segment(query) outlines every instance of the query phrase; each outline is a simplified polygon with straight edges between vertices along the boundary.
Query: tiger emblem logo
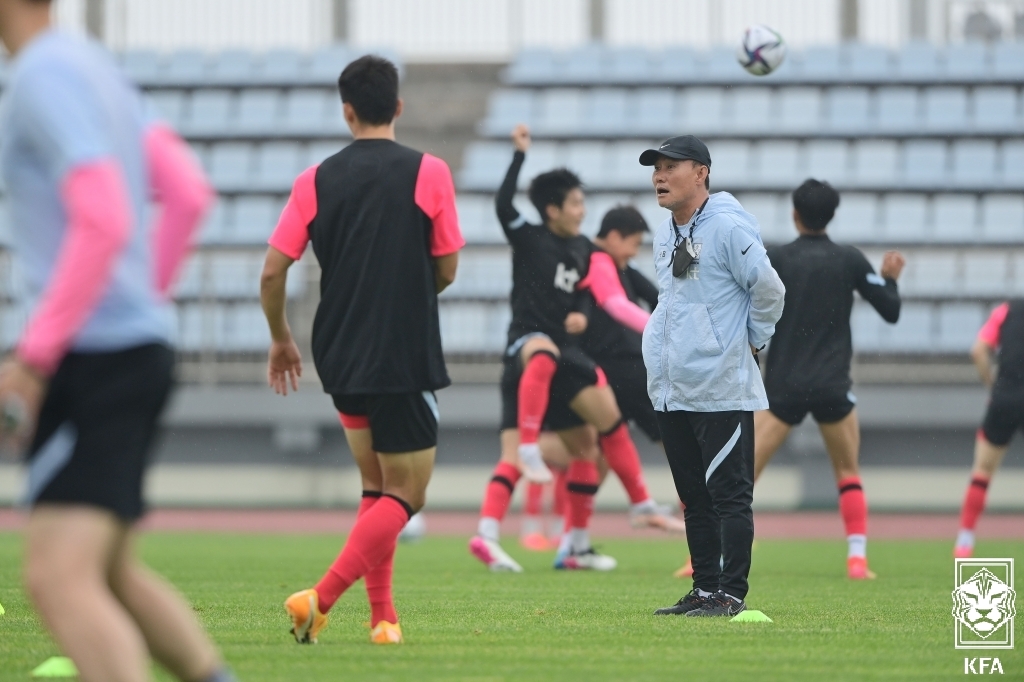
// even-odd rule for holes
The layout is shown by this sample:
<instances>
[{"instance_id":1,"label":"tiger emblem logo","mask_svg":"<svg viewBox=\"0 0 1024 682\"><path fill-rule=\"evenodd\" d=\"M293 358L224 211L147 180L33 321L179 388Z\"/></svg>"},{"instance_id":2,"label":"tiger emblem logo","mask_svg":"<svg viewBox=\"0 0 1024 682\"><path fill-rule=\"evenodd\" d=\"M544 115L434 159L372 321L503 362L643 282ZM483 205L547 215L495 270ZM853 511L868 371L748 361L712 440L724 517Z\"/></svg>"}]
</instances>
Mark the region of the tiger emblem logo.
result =
<instances>
[{"instance_id":1,"label":"tiger emblem logo","mask_svg":"<svg viewBox=\"0 0 1024 682\"><path fill-rule=\"evenodd\" d=\"M969 579L958 586L952 593L954 604L952 614L956 620L981 639L987 639L1015 617L1015 590L986 568L982 568Z\"/></svg>"}]
</instances>

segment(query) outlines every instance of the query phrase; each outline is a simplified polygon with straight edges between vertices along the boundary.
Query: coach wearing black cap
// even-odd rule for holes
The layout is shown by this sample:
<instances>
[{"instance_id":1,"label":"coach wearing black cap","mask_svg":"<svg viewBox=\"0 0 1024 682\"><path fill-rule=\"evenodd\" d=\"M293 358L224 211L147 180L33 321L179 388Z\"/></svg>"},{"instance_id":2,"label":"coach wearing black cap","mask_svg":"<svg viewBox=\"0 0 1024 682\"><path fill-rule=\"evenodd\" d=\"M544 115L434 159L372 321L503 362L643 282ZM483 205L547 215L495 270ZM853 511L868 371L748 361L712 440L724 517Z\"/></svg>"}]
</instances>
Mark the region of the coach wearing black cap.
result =
<instances>
[{"instance_id":1,"label":"coach wearing black cap","mask_svg":"<svg viewBox=\"0 0 1024 682\"><path fill-rule=\"evenodd\" d=\"M658 302L643 335L643 353L648 375L648 391L654 406L677 491L684 504L688 543L693 566L694 589L675 604L657 611L656 615L733 616L745 609L753 530L754 411L768 408L768 403L755 355L768 342L782 313L785 289L766 255L757 221L727 192L708 195L711 155L702 141L692 136L679 136L641 154L640 164L653 167L653 183L659 205L672 212L654 234L654 260L659 286Z\"/></svg>"}]
</instances>

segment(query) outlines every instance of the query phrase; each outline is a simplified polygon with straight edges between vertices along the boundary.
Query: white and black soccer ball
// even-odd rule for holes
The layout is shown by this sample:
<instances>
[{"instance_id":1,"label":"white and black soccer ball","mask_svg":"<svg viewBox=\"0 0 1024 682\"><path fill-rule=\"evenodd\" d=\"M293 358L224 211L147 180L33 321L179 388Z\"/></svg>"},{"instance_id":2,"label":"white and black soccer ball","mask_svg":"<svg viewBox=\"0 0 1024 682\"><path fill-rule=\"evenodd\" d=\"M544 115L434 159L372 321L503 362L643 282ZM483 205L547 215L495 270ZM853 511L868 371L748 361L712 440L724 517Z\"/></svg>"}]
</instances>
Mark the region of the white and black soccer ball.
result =
<instances>
[{"instance_id":1,"label":"white and black soccer ball","mask_svg":"<svg viewBox=\"0 0 1024 682\"><path fill-rule=\"evenodd\" d=\"M756 24L747 28L737 49L737 60L744 69L755 76L762 76L770 74L783 62L786 54L786 45L781 35L765 25Z\"/></svg>"}]
</instances>

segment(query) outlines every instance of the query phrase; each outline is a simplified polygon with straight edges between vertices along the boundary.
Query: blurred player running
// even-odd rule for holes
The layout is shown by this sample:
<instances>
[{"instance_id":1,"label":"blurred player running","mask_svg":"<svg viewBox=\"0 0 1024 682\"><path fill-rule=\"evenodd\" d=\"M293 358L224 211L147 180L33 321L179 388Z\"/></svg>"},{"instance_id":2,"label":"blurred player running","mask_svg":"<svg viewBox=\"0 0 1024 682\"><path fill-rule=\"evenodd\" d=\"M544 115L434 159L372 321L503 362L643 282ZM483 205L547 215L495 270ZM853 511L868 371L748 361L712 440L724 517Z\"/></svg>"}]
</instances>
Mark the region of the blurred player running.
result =
<instances>
[{"instance_id":1,"label":"blurred player running","mask_svg":"<svg viewBox=\"0 0 1024 682\"><path fill-rule=\"evenodd\" d=\"M454 281L459 251L464 244L458 225L451 174L444 161L395 143L394 120L401 114L397 69L388 60L366 55L345 67L338 84L353 143L299 176L271 239L262 279L262 301L273 339L268 365L268 382L280 395L296 390L302 362L285 316L287 270L311 242L321 268L320 301L313 326L312 353L325 392L331 394L362 477L363 494L357 520L340 555L315 587L292 594L285 603L297 642L315 643L333 604L357 579L364 577L371 608L371 641L380 645L403 641L391 591L393 561L398 535L414 513L423 507L436 451L438 415L434 391L450 384L441 347L437 294Z\"/></svg>"},{"instance_id":2,"label":"blurred player running","mask_svg":"<svg viewBox=\"0 0 1024 682\"><path fill-rule=\"evenodd\" d=\"M144 512L142 481L160 416L170 391L173 371L171 289L213 194L185 143L169 127L147 121L139 94L99 45L50 28L51 3L44 0L0 0L0 37L15 59L4 89L1 166L11 207L15 251L31 313L16 350L0 365L0 404L4 409L6 437L30 446L27 503L32 507L26 533L26 581L30 597L61 650L74 661L82 680L94 682L139 682L150 679L150 654L181 681L227 682L234 679L181 595L137 560L135 523ZM160 206L152 230L146 204L153 197Z\"/></svg>"},{"instance_id":3,"label":"blurred player running","mask_svg":"<svg viewBox=\"0 0 1024 682\"><path fill-rule=\"evenodd\" d=\"M494 570L521 571L521 567L498 545L501 523L521 470L528 480L544 483L553 478L543 461L538 439L544 423L557 432L573 457L566 474L570 523L569 552L556 560L556 568L611 570L616 562L592 550L587 529L599 480L597 461L600 447L613 470L623 462L640 462L634 445L603 373L580 349L573 335L582 330L580 309L590 291L598 305L622 323L640 331L649 315L628 300L616 276L614 262L578 232L585 213L580 179L564 168L539 175L531 184L529 197L543 219L543 225L530 225L512 205L519 175L530 141L528 128L519 125L512 133L516 151L496 199L499 220L513 250L512 314L502 377L502 457L485 492L477 536L470 541L471 553ZM642 477L627 473L623 482L643 485ZM647 507L656 506L643 489Z\"/></svg>"},{"instance_id":4,"label":"blurred player running","mask_svg":"<svg viewBox=\"0 0 1024 682\"><path fill-rule=\"evenodd\" d=\"M769 258L786 288L785 307L773 338L767 360L766 387L770 408L755 414L755 481L792 429L810 412L818 423L834 469L839 493L839 505L848 541L847 575L852 579L874 578L866 559L867 504L858 470L860 436L850 374L852 352L850 322L854 290L870 303L889 324L898 321L901 303L896 284L905 260L897 251L884 254L880 277L856 247L834 244L825 231L839 203L839 195L829 184L809 179L793 192L793 219L800 236L792 243L767 249Z\"/></svg>"},{"instance_id":5,"label":"blurred player running","mask_svg":"<svg viewBox=\"0 0 1024 682\"><path fill-rule=\"evenodd\" d=\"M954 553L956 557L967 558L972 557L975 541L974 532L977 521L984 509L988 487L1006 452L1013 434L1024 427L1024 299L1015 299L997 306L980 331L971 351L971 355L983 383L991 389L991 396L983 422L976 435L974 463L962 508L960 530L956 540ZM998 351L998 377L993 377L992 357Z\"/></svg>"}]
</instances>

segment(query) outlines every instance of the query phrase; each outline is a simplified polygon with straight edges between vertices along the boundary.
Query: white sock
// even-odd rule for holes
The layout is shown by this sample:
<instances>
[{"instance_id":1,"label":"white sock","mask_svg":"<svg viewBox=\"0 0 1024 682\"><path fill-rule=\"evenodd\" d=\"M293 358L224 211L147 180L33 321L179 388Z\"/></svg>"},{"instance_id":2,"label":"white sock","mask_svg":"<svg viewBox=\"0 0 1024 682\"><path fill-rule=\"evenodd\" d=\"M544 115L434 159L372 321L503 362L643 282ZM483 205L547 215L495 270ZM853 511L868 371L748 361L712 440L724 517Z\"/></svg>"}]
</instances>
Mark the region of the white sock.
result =
<instances>
[{"instance_id":1,"label":"white sock","mask_svg":"<svg viewBox=\"0 0 1024 682\"><path fill-rule=\"evenodd\" d=\"M727 593L726 594L723 590L722 594L740 604L743 600Z\"/></svg>"},{"instance_id":2,"label":"white sock","mask_svg":"<svg viewBox=\"0 0 1024 682\"><path fill-rule=\"evenodd\" d=\"M564 533L564 520L560 517L550 520L549 525L548 536L551 538L561 537Z\"/></svg>"},{"instance_id":3,"label":"white sock","mask_svg":"<svg viewBox=\"0 0 1024 682\"><path fill-rule=\"evenodd\" d=\"M521 444L518 449L519 458L524 466L529 469L539 469L547 467L543 461L541 451L537 443Z\"/></svg>"},{"instance_id":4,"label":"white sock","mask_svg":"<svg viewBox=\"0 0 1024 682\"><path fill-rule=\"evenodd\" d=\"M559 546L557 551L559 555L568 554L572 551L571 534L567 532L563 532L560 537Z\"/></svg>"},{"instance_id":5,"label":"white sock","mask_svg":"<svg viewBox=\"0 0 1024 682\"><path fill-rule=\"evenodd\" d=\"M866 535L858 534L855 534L847 536L848 544L848 558L857 557L863 558L866 557Z\"/></svg>"},{"instance_id":6,"label":"white sock","mask_svg":"<svg viewBox=\"0 0 1024 682\"><path fill-rule=\"evenodd\" d=\"M491 541L498 542L500 538L500 522L498 519L489 517L481 517L478 523L478 534L484 538Z\"/></svg>"},{"instance_id":7,"label":"white sock","mask_svg":"<svg viewBox=\"0 0 1024 682\"><path fill-rule=\"evenodd\" d=\"M711 596L712 592L705 591L697 588L697 592L699 596L705 598Z\"/></svg>"},{"instance_id":8,"label":"white sock","mask_svg":"<svg viewBox=\"0 0 1024 682\"><path fill-rule=\"evenodd\" d=\"M975 543L975 536L973 530L961 529L958 534L956 542L956 547L962 547L973 548Z\"/></svg>"},{"instance_id":9,"label":"white sock","mask_svg":"<svg viewBox=\"0 0 1024 682\"><path fill-rule=\"evenodd\" d=\"M657 503L652 498L648 498L647 500L631 505L631 512L635 514L641 514L652 513L657 510Z\"/></svg>"},{"instance_id":10,"label":"white sock","mask_svg":"<svg viewBox=\"0 0 1024 682\"><path fill-rule=\"evenodd\" d=\"M575 553L581 553L590 549L591 545L589 537L589 533L587 529L572 528L569 533L570 537L572 552Z\"/></svg>"}]
</instances>

